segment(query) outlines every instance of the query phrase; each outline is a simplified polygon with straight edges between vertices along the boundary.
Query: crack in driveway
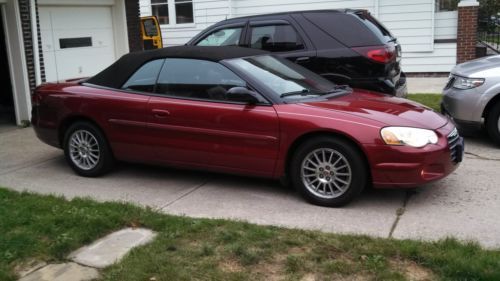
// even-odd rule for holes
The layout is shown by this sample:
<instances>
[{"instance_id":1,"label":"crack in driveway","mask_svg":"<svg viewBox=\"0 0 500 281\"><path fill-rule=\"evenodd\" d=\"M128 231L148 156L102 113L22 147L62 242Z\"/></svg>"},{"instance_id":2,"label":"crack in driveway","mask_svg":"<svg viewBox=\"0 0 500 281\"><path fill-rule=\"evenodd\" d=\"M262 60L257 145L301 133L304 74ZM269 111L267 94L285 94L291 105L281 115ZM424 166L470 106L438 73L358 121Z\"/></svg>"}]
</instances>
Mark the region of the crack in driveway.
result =
<instances>
[{"instance_id":1,"label":"crack in driveway","mask_svg":"<svg viewBox=\"0 0 500 281\"><path fill-rule=\"evenodd\" d=\"M477 154L469 152L464 152L465 155L468 155L476 157L478 159L492 161L500 161L500 159L498 158L491 158L479 155L480 154Z\"/></svg>"},{"instance_id":2,"label":"crack in driveway","mask_svg":"<svg viewBox=\"0 0 500 281\"><path fill-rule=\"evenodd\" d=\"M6 175L12 173L28 168L38 166L51 161L61 158L63 158L64 157L59 155L57 156L43 160L39 162L27 164L28 165L22 165L15 168L9 169L8 169L5 171L0 172L0 176Z\"/></svg>"},{"instance_id":3,"label":"crack in driveway","mask_svg":"<svg viewBox=\"0 0 500 281\"><path fill-rule=\"evenodd\" d=\"M179 201L198 190L209 182L211 178L209 176L205 181L191 189L177 198L159 207L154 209L156 211L161 211Z\"/></svg>"},{"instance_id":4,"label":"crack in driveway","mask_svg":"<svg viewBox=\"0 0 500 281\"><path fill-rule=\"evenodd\" d=\"M406 207L412 195L416 193L414 190L407 190L405 191L405 195L402 206L396 210L396 217L393 223L389 232L388 238L392 238L394 232L400 220L400 219L405 212L406 211Z\"/></svg>"}]
</instances>

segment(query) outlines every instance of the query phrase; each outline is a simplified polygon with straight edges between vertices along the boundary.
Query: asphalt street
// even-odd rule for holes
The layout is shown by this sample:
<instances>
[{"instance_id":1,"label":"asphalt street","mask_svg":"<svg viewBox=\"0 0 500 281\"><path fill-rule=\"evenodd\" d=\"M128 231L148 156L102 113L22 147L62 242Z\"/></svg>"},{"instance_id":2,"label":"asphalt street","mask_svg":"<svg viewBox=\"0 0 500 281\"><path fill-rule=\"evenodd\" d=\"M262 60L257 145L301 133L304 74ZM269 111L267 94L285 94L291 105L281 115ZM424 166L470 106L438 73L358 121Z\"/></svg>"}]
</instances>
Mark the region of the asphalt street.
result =
<instances>
[{"instance_id":1,"label":"asphalt street","mask_svg":"<svg viewBox=\"0 0 500 281\"><path fill-rule=\"evenodd\" d=\"M125 201L151 207L165 213L195 217L237 219L259 224L318 230L340 233L352 233L386 237L434 240L451 236L464 240L475 240L487 248L500 248L500 148L494 146L485 135L474 138L467 138L465 160L457 170L446 179L412 190L367 190L354 202L343 208L327 208L314 206L304 201L292 189L284 187L275 181L133 164L121 164L111 173L99 178L87 178L76 176L65 162L62 151L43 144L36 138L32 128L21 129L4 127L0 129L0 186L18 190L26 190L39 193L62 195L68 198L79 197L89 197L101 201Z\"/></svg>"}]
</instances>

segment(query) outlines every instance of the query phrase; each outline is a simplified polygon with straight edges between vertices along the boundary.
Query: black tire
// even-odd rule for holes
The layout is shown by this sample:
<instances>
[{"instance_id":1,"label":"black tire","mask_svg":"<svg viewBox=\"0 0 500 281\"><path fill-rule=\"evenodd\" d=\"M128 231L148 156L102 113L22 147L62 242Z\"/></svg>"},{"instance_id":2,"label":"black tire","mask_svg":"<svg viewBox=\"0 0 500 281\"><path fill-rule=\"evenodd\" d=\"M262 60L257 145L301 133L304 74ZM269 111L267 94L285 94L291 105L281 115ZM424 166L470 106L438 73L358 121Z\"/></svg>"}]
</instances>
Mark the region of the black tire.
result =
<instances>
[{"instance_id":1,"label":"black tire","mask_svg":"<svg viewBox=\"0 0 500 281\"><path fill-rule=\"evenodd\" d=\"M498 145L500 145L500 130L499 126L500 118L500 102L497 102L491 109L487 117L486 121L486 125L488 133L491 139Z\"/></svg>"},{"instance_id":2,"label":"black tire","mask_svg":"<svg viewBox=\"0 0 500 281\"><path fill-rule=\"evenodd\" d=\"M299 146L294 155L290 167L290 178L295 189L308 201L316 205L331 207L340 207L350 202L361 193L367 183L369 175L367 169L366 161L362 155L356 147L348 141L338 138L337 137L317 137L309 140ZM342 155L349 165L351 174L349 183L342 194L334 198L324 198L317 195L308 189L302 178L302 164L309 155L319 149L326 149L330 151L335 151ZM326 185L323 189L326 190Z\"/></svg>"},{"instance_id":3,"label":"black tire","mask_svg":"<svg viewBox=\"0 0 500 281\"><path fill-rule=\"evenodd\" d=\"M96 177L104 174L112 169L114 162L114 158L105 136L98 127L89 122L80 121L74 123L70 126L68 128L65 133L63 143L65 158L70 167L79 175L87 177ZM98 160L96 160L96 164L93 164L91 168L86 169L80 168L71 155L70 146L70 140L73 134L78 131L79 132L86 132L92 135L97 142L97 148L99 152Z\"/></svg>"}]
</instances>

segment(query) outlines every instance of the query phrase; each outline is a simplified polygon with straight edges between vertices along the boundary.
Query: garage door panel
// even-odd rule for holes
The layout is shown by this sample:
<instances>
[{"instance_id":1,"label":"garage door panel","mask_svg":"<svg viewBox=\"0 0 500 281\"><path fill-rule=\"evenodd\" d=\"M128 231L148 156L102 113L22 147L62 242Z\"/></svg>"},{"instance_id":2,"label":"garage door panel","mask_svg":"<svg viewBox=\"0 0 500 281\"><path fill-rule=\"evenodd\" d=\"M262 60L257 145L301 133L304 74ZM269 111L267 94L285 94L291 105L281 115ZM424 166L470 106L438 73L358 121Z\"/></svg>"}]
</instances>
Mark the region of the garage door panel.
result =
<instances>
[{"instance_id":1,"label":"garage door panel","mask_svg":"<svg viewBox=\"0 0 500 281\"><path fill-rule=\"evenodd\" d=\"M110 7L48 7L42 9L49 9L52 16L52 29L81 29L104 28L112 28L112 16Z\"/></svg>"},{"instance_id":2,"label":"garage door panel","mask_svg":"<svg viewBox=\"0 0 500 281\"><path fill-rule=\"evenodd\" d=\"M105 30L95 30L95 29L91 31L87 30L54 30L53 32L55 38L58 38L57 42L55 42L56 46L56 50L62 50L60 43L60 39L77 38L84 38L91 37L92 47L98 48L101 47L110 47L114 46L113 38L113 34L111 30L103 29ZM83 48L88 48L86 47L80 47Z\"/></svg>"},{"instance_id":3,"label":"garage door panel","mask_svg":"<svg viewBox=\"0 0 500 281\"><path fill-rule=\"evenodd\" d=\"M53 52L56 47L57 47L54 42L51 30L47 29L41 29L40 31L42 35L42 48L44 53L47 52Z\"/></svg>"},{"instance_id":4,"label":"garage door panel","mask_svg":"<svg viewBox=\"0 0 500 281\"><path fill-rule=\"evenodd\" d=\"M57 80L56 64L54 52L43 52L43 59L45 71L45 74L47 82L52 82Z\"/></svg>"},{"instance_id":5,"label":"garage door panel","mask_svg":"<svg viewBox=\"0 0 500 281\"><path fill-rule=\"evenodd\" d=\"M40 8L39 11L39 19L41 28L42 30L42 26L45 29L51 30L52 29L52 25L50 17L50 11L47 9Z\"/></svg>"},{"instance_id":6,"label":"garage door panel","mask_svg":"<svg viewBox=\"0 0 500 281\"><path fill-rule=\"evenodd\" d=\"M100 50L92 49L83 54L73 50L69 50L60 52L57 57L57 66L59 79L67 79L91 76L104 69L113 62L112 58L114 54L111 52L101 52Z\"/></svg>"},{"instance_id":7,"label":"garage door panel","mask_svg":"<svg viewBox=\"0 0 500 281\"><path fill-rule=\"evenodd\" d=\"M94 75L112 63L116 59L114 47L114 34L112 26L112 16L110 7L89 7L77 6L65 7L43 6L39 8L40 20L40 26L47 81L52 81L82 77L90 76Z\"/></svg>"}]
</instances>

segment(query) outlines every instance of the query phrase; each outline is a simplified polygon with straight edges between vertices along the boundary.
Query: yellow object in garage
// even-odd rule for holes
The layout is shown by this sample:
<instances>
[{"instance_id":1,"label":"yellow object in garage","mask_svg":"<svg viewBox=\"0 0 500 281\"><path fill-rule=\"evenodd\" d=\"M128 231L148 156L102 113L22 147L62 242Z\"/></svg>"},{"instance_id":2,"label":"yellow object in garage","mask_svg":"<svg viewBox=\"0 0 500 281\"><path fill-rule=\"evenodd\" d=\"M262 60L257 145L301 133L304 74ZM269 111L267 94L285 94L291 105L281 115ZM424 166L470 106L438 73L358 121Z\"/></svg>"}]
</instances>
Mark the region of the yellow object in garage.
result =
<instances>
[{"instance_id":1,"label":"yellow object in garage","mask_svg":"<svg viewBox=\"0 0 500 281\"><path fill-rule=\"evenodd\" d=\"M162 39L161 32L158 20L157 20L156 16L147 16L145 17L141 17L141 30L143 45L143 50L156 49L163 48L163 44Z\"/></svg>"}]
</instances>

